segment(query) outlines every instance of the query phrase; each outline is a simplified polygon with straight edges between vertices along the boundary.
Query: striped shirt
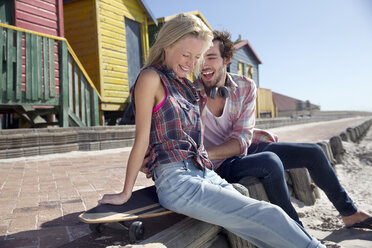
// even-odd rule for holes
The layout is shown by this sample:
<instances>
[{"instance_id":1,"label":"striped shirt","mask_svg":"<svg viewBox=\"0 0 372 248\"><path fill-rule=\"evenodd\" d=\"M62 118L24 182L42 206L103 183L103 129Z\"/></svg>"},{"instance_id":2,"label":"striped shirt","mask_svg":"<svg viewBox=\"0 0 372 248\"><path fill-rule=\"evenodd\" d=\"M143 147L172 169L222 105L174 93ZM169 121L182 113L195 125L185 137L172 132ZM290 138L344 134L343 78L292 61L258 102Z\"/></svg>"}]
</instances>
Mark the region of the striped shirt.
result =
<instances>
[{"instance_id":1,"label":"striped shirt","mask_svg":"<svg viewBox=\"0 0 372 248\"><path fill-rule=\"evenodd\" d=\"M157 65L144 68L155 70L159 75L162 83L167 93L166 97L160 108L152 113L152 118L150 134L150 152L151 160L148 166L150 172L157 166L164 164L183 161L192 158L202 170L204 167L211 168L213 163L207 158L207 154L202 142L202 134L199 107L197 102L199 98L195 89L187 78L180 80L173 71L168 69L163 65Z\"/></svg>"},{"instance_id":2,"label":"striped shirt","mask_svg":"<svg viewBox=\"0 0 372 248\"><path fill-rule=\"evenodd\" d=\"M220 144L212 144L215 145L219 145L231 139L235 139L239 141L241 149L239 156L246 156L248 148L252 143L271 142L277 142L277 136L266 131L254 128L255 124L255 119L256 97L257 91L255 83L250 79L239 75L228 73L227 76L226 85L229 89L230 93L228 100L225 105L224 114L227 110L227 118L231 121L231 125L225 125L226 127L230 126L230 130L221 130L219 135L223 136L219 140ZM212 119L207 117L208 111L206 107L207 101L207 96L201 80L196 80L195 82L198 93L201 100L199 102L201 117L203 124L203 129L207 129L213 123L209 123ZM220 160L218 164L222 162Z\"/></svg>"}]
</instances>

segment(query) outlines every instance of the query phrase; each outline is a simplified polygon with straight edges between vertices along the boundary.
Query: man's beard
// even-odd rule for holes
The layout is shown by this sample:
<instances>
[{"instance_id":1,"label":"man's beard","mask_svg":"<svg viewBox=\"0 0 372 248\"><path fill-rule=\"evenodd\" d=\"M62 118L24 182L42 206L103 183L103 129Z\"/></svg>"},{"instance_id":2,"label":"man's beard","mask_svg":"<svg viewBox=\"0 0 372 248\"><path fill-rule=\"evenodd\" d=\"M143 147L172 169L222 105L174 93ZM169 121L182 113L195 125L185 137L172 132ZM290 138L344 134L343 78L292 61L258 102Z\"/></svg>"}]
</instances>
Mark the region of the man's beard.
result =
<instances>
[{"instance_id":1,"label":"man's beard","mask_svg":"<svg viewBox=\"0 0 372 248\"><path fill-rule=\"evenodd\" d=\"M203 84L205 89L208 91L210 91L210 89L216 86L221 80L223 76L223 66L222 66L215 72L219 74L216 74L216 79L214 81L210 81L211 83L207 85L203 80L202 76L201 79L201 80Z\"/></svg>"}]
</instances>

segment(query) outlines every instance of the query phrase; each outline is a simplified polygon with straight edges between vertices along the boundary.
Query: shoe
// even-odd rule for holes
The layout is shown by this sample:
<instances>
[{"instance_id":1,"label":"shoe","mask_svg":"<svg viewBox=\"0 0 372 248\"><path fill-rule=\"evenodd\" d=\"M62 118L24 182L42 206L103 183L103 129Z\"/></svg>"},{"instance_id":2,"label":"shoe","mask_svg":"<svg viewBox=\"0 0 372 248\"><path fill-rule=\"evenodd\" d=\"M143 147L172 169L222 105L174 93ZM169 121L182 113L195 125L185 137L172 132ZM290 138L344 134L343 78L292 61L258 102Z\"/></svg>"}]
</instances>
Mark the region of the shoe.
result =
<instances>
[{"instance_id":1,"label":"shoe","mask_svg":"<svg viewBox=\"0 0 372 248\"><path fill-rule=\"evenodd\" d=\"M365 220L354 224L349 226L346 227L348 228L363 228L372 229L372 217L370 217Z\"/></svg>"}]
</instances>

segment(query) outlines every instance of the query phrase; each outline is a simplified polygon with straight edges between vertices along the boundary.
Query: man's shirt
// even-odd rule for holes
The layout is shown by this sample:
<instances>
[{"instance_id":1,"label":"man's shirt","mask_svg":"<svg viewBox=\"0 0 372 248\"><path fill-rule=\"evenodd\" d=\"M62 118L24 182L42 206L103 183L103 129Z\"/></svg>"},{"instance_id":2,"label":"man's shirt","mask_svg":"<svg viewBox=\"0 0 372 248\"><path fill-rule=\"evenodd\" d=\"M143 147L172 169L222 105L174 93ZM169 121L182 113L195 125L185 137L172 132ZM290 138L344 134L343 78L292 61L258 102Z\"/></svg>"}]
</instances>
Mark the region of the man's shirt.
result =
<instances>
[{"instance_id":1,"label":"man's shirt","mask_svg":"<svg viewBox=\"0 0 372 248\"><path fill-rule=\"evenodd\" d=\"M226 85L229 89L230 94L226 100L223 112L221 116L217 117L212 114L207 107L207 101L208 99L202 83L199 79L195 81L197 90L200 98L199 104L203 129L204 133L203 139L205 147L216 146L224 143L231 139L235 139L238 140L241 148L239 156L243 156L247 155L247 151L251 143L270 142L277 141L277 137L265 131L254 128L255 124L255 118L256 98L257 90L254 81L243 76L228 73L227 78ZM225 160L213 160L214 170Z\"/></svg>"}]
</instances>

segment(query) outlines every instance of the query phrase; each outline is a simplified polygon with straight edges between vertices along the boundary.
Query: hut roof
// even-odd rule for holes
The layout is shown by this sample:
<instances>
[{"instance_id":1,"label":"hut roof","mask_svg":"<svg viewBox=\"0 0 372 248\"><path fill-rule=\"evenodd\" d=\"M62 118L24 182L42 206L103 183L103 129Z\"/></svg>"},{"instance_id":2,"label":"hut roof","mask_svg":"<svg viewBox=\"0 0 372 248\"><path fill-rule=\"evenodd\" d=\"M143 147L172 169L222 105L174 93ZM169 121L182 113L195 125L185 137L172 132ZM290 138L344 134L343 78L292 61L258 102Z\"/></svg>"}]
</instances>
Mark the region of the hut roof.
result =
<instances>
[{"instance_id":1,"label":"hut roof","mask_svg":"<svg viewBox=\"0 0 372 248\"><path fill-rule=\"evenodd\" d=\"M196 10L197 11L193 11L184 13L184 14L188 14L197 16L198 17L207 25L209 29L213 30L213 29L207 21L200 11ZM175 17L177 14L174 14L174 15L158 18L157 21L158 23L162 23L166 22L171 19ZM179 14L181 13L177 13ZM150 22L149 24L151 24Z\"/></svg>"},{"instance_id":2,"label":"hut roof","mask_svg":"<svg viewBox=\"0 0 372 248\"><path fill-rule=\"evenodd\" d=\"M262 64L262 62L253 48L250 44L248 40L242 40L235 44L235 49L237 50L244 46L248 46L248 47L252 52L256 58L259 64Z\"/></svg>"}]
</instances>

